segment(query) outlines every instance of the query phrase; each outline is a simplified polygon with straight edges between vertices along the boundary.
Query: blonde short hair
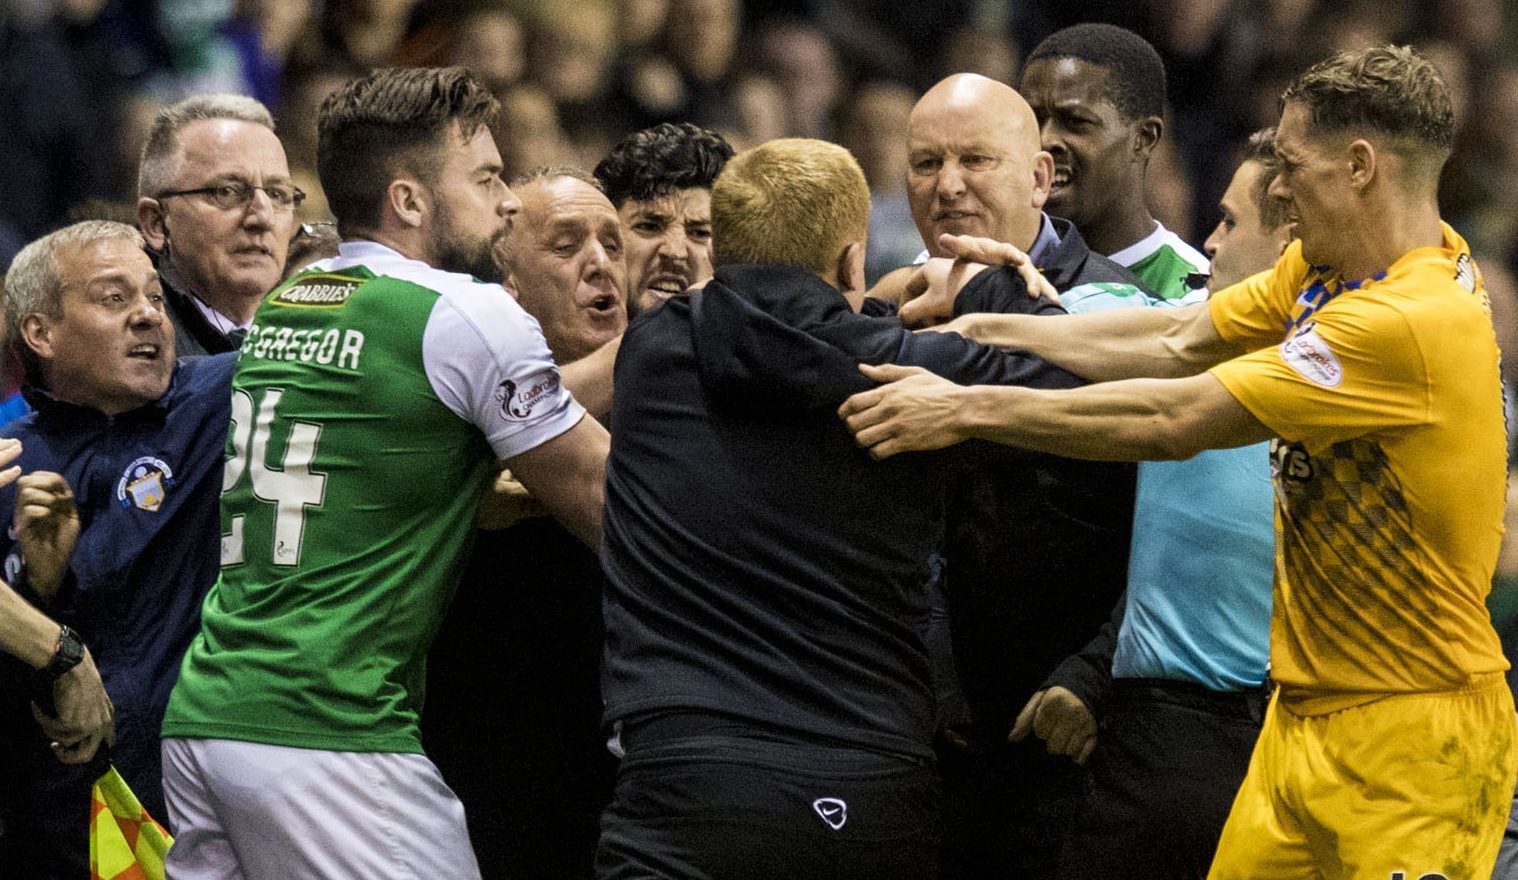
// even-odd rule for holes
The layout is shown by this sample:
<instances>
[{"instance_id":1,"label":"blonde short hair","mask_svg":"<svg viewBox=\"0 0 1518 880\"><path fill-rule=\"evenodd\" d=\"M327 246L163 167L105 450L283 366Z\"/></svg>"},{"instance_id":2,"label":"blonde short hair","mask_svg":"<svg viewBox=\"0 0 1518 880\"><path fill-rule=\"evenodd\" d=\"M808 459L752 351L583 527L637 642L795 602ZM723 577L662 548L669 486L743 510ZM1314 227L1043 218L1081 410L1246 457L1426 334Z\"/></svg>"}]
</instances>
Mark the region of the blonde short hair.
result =
<instances>
[{"instance_id":1,"label":"blonde short hair","mask_svg":"<svg viewBox=\"0 0 1518 880\"><path fill-rule=\"evenodd\" d=\"M1438 69L1413 47L1385 45L1342 52L1313 66L1293 80L1281 97L1282 106L1299 101L1306 108L1313 126L1332 131L1369 128L1411 143L1442 158L1450 152L1454 138L1454 111L1449 92Z\"/></svg>"},{"instance_id":2,"label":"blonde short hair","mask_svg":"<svg viewBox=\"0 0 1518 880\"><path fill-rule=\"evenodd\" d=\"M843 247L850 241L863 239L867 231L870 207L869 190L863 173L854 157L844 148L824 141L791 138L774 140L738 154L729 161L713 185L711 200L714 259L717 264L760 263L791 265L821 274L831 268Z\"/></svg>"}]
</instances>

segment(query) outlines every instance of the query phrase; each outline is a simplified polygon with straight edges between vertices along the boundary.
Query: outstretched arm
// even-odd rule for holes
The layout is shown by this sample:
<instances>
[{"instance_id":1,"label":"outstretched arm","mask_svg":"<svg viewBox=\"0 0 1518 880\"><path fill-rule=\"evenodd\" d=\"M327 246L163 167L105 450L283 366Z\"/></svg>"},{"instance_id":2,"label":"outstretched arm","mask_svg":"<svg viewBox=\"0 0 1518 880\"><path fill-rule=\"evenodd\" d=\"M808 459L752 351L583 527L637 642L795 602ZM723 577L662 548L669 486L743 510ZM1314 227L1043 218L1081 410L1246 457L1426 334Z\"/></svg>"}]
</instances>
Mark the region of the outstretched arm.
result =
<instances>
[{"instance_id":1,"label":"outstretched arm","mask_svg":"<svg viewBox=\"0 0 1518 880\"><path fill-rule=\"evenodd\" d=\"M978 313L965 315L935 329L959 333L978 342L1006 349L1031 351L1095 383L1136 378L1175 378L1195 375L1221 362L1245 353L1243 349L1222 339L1213 323L1206 303L1180 308L1157 307L1118 309L1079 315L1034 316Z\"/></svg>"},{"instance_id":2,"label":"outstretched arm","mask_svg":"<svg viewBox=\"0 0 1518 880\"><path fill-rule=\"evenodd\" d=\"M918 368L860 366L866 376L889 384L851 396L838 411L860 444L879 460L901 452L937 449L970 439L982 439L1073 458L1120 461L1186 459L1205 449L1246 445L1275 436L1208 373L1180 379L1136 379L1063 390L1044 390L1015 387L957 385Z\"/></svg>"}]
</instances>

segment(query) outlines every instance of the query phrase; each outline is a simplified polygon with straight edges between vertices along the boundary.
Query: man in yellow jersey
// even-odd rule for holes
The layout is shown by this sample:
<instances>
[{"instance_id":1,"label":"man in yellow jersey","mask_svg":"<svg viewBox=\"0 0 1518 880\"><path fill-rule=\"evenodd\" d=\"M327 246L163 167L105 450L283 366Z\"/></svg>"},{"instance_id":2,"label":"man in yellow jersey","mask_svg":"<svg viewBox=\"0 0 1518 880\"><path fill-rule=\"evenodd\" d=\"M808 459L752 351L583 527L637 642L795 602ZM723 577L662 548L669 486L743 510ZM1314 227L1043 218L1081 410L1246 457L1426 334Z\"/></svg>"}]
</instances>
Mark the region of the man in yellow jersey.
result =
<instances>
[{"instance_id":1,"label":"man in yellow jersey","mask_svg":"<svg viewBox=\"0 0 1518 880\"><path fill-rule=\"evenodd\" d=\"M1211 869L1210 878L1365 878L1369 880L1451 880L1490 877L1518 765L1513 704L1501 674L1508 667L1484 606L1501 534L1505 453L1497 351L1486 297L1465 241L1438 218L1437 181L1452 140L1453 118L1447 90L1433 66L1409 47L1379 47L1340 54L1307 70L1285 91L1276 145L1282 169L1270 192L1290 202L1297 238L1273 269L1219 292L1207 303L1177 310L1139 309L1040 319L1034 328L1016 316L991 316L959 326L986 342L1031 350L1101 384L1065 391L957 386L903 367L861 368L889 385L855 395L839 410L860 443L879 458L980 437L1066 455L1102 459L1180 459L1207 449L1273 439L1278 533L1271 653L1277 692ZM1017 259L1005 246L969 241L959 250L996 262Z\"/></svg>"}]
</instances>

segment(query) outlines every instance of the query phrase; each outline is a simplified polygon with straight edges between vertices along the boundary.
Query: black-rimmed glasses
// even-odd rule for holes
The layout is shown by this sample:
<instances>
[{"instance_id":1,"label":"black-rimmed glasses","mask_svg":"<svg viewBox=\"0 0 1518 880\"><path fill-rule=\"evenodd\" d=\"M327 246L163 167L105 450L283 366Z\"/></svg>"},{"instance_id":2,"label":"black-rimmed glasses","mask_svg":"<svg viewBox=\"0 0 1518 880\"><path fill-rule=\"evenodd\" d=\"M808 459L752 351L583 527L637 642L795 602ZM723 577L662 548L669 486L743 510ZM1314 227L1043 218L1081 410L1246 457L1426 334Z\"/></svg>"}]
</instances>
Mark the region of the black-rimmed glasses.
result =
<instances>
[{"instance_id":1,"label":"black-rimmed glasses","mask_svg":"<svg viewBox=\"0 0 1518 880\"><path fill-rule=\"evenodd\" d=\"M300 205L307 195L297 187L287 184L272 184L258 186L239 181L204 187L160 193L156 198L160 200L168 197L198 195L207 197L217 207L228 210L246 207L251 201L255 191L262 190L269 198L276 210L292 210Z\"/></svg>"}]
</instances>

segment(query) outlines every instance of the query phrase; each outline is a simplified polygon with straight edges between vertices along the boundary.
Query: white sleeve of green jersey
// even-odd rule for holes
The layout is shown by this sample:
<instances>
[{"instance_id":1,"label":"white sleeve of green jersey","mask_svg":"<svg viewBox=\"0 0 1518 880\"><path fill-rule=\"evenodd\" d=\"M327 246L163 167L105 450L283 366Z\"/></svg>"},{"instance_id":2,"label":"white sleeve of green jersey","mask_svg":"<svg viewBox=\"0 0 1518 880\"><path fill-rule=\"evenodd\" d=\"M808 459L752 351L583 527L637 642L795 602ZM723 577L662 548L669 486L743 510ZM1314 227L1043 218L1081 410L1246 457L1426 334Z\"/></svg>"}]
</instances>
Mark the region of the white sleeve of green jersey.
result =
<instances>
[{"instance_id":1,"label":"white sleeve of green jersey","mask_svg":"<svg viewBox=\"0 0 1518 880\"><path fill-rule=\"evenodd\" d=\"M507 459L530 450L572 428L586 413L561 384L559 373L538 323L502 287L475 282L448 286L434 306L423 337L423 359L428 380L440 400L462 418L481 429L498 459Z\"/></svg>"}]
</instances>

